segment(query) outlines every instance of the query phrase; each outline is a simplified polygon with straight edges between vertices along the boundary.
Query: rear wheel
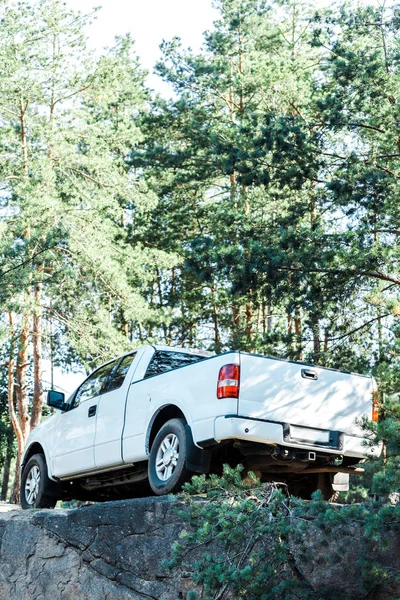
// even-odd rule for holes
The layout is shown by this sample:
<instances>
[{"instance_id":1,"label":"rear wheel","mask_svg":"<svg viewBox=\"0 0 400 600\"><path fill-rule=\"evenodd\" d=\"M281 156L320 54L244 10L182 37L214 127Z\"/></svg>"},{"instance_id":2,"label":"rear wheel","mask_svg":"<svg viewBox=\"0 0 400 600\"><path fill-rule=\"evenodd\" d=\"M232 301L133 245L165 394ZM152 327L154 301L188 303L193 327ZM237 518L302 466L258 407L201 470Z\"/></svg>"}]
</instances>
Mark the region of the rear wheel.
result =
<instances>
[{"instance_id":1,"label":"rear wheel","mask_svg":"<svg viewBox=\"0 0 400 600\"><path fill-rule=\"evenodd\" d=\"M159 431L154 440L149 457L148 474L149 482L153 492L157 495L164 495L179 491L184 483L189 479L193 473L186 468L187 448L187 441L184 420L176 418L168 421Z\"/></svg>"},{"instance_id":2,"label":"rear wheel","mask_svg":"<svg viewBox=\"0 0 400 600\"><path fill-rule=\"evenodd\" d=\"M54 508L58 499L56 492L56 483L51 481L48 477L47 465L43 454L34 454L27 462L22 471L20 493L21 505L23 509L36 508Z\"/></svg>"}]
</instances>

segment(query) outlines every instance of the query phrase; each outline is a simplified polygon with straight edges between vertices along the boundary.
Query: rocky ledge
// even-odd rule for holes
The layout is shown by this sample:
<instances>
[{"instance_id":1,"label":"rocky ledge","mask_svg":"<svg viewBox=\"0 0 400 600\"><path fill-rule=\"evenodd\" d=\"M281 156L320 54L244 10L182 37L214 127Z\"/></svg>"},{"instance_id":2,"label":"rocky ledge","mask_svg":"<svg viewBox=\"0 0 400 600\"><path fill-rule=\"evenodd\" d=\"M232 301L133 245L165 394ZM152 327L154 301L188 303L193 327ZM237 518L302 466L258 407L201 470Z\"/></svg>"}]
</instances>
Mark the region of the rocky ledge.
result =
<instances>
[{"instance_id":1,"label":"rocky ledge","mask_svg":"<svg viewBox=\"0 0 400 600\"><path fill-rule=\"evenodd\" d=\"M163 565L164 561L170 554L172 541L177 538L182 527L173 508L174 502L167 498L146 498L92 505L74 510L48 510L12 511L0 515L0 600L47 600L51 598L59 600L116 600L132 598L136 599L173 600L185 597L187 580L181 572L174 577Z\"/></svg>"},{"instance_id":2,"label":"rocky ledge","mask_svg":"<svg viewBox=\"0 0 400 600\"><path fill-rule=\"evenodd\" d=\"M4 512L0 514L0 600L149 600L186 600L188 590L193 588L191 577L191 565L195 557L187 555L187 565L170 573L164 565L170 555L172 546L184 526L175 509L177 502L169 497L137 499L99 504L72 510L41 510ZM362 540L356 531L344 540L337 539L327 546L325 541L322 550L316 532L307 535L309 550L305 558L297 557L299 567L319 597L358 600L356 556ZM400 569L400 548L398 539L392 537L388 548L384 551L389 561L394 561L393 568ZM375 590L373 599L382 600L395 597L387 590ZM325 559L334 552L338 559L332 562ZM349 575L348 556L355 562ZM339 559L342 553L346 559Z\"/></svg>"}]
</instances>

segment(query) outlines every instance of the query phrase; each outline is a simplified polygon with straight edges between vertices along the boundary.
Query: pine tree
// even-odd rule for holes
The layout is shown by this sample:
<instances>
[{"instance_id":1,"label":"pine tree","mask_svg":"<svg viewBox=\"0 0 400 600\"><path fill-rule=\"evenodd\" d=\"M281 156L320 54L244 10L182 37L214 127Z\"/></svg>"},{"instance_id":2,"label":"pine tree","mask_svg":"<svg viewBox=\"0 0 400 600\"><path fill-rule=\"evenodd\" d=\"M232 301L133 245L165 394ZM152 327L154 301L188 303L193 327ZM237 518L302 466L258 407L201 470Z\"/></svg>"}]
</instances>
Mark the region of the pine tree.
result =
<instances>
[{"instance_id":1,"label":"pine tree","mask_svg":"<svg viewBox=\"0 0 400 600\"><path fill-rule=\"evenodd\" d=\"M158 72L174 86L177 99L156 102L150 116L146 119L147 133L145 154L133 153L133 164L149 165L161 199L154 217L156 223L163 222L163 244L171 244L181 257L179 276L183 290L189 285L192 290L186 311L189 316L194 300L201 314L190 316L183 339L196 327L198 339L211 339L204 331L205 326L213 329L212 347L218 349L227 344L246 349L273 349L277 352L287 354L289 349L278 348L272 333L293 317L297 337L295 356L301 357L300 295L298 278L276 270L286 254L288 233L293 238L300 223L311 220L319 162L313 158L315 135L307 121L310 112L313 66L319 62L320 51L310 48L310 35L307 31L308 8L294 3L270 7L262 2L236 0L217 3L222 16L215 24L215 31L206 33L203 53L197 55L183 50L178 39L163 44L164 59L158 66ZM168 290L171 274L165 274L164 290ZM177 306L182 321L184 309ZM282 307L287 317L281 320ZM168 304L175 299L168 296Z\"/></svg>"},{"instance_id":2,"label":"pine tree","mask_svg":"<svg viewBox=\"0 0 400 600\"><path fill-rule=\"evenodd\" d=\"M0 170L3 191L0 242L3 249L1 303L4 324L9 329L8 392L10 416L18 442L18 465L29 431L40 422L42 406L42 369L44 337L50 323L56 332L58 357L66 361L71 353L87 366L123 351L134 341L123 325L124 321L140 321L148 312L141 290L146 277L146 264L153 261L154 256L129 242L126 223L155 200L127 169L124 157L131 145L141 137L134 123L135 112L146 100L143 82L144 74L133 51L131 38L119 39L110 53L96 61L87 51L82 28L88 17L68 11L60 0L42 0L36 3L2 7L1 61L4 66L0 78L1 145L4 158ZM18 472L13 497L17 495Z\"/></svg>"}]
</instances>

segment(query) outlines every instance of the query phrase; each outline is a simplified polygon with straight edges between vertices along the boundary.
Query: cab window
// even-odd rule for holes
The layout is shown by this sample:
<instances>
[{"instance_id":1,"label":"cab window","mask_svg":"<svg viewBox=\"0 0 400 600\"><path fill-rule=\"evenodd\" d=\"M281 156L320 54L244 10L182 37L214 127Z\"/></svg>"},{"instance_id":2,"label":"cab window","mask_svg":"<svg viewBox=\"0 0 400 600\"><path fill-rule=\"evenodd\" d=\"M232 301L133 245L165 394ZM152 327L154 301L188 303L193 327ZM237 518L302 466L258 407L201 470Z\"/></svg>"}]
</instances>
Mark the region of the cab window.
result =
<instances>
[{"instance_id":1,"label":"cab window","mask_svg":"<svg viewBox=\"0 0 400 600\"><path fill-rule=\"evenodd\" d=\"M112 376L112 378L105 392L109 392L117 389L121 387L124 381L128 371L137 353L133 353L123 358Z\"/></svg>"},{"instance_id":2,"label":"cab window","mask_svg":"<svg viewBox=\"0 0 400 600\"><path fill-rule=\"evenodd\" d=\"M162 351L156 351L146 371L145 378L160 374L177 368L203 360L205 356L194 355L190 354L176 352Z\"/></svg>"},{"instance_id":3,"label":"cab window","mask_svg":"<svg viewBox=\"0 0 400 600\"><path fill-rule=\"evenodd\" d=\"M83 383L78 389L73 400L73 407L76 407L83 402L100 394L106 386L110 374L116 365L118 361L116 360L101 367L92 373Z\"/></svg>"}]
</instances>

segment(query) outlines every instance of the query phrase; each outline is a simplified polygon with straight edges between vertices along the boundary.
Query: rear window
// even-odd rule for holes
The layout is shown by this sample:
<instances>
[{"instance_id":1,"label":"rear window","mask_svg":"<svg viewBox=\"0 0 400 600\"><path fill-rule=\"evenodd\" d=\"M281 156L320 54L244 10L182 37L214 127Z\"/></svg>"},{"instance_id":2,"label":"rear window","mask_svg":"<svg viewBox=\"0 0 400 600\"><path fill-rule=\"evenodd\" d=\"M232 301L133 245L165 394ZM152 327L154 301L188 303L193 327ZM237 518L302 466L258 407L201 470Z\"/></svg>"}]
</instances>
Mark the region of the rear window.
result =
<instances>
[{"instance_id":1,"label":"rear window","mask_svg":"<svg viewBox=\"0 0 400 600\"><path fill-rule=\"evenodd\" d=\"M208 356L201 356L176 352L160 351L156 351L146 371L145 378L160 374L191 364L204 360Z\"/></svg>"}]
</instances>

